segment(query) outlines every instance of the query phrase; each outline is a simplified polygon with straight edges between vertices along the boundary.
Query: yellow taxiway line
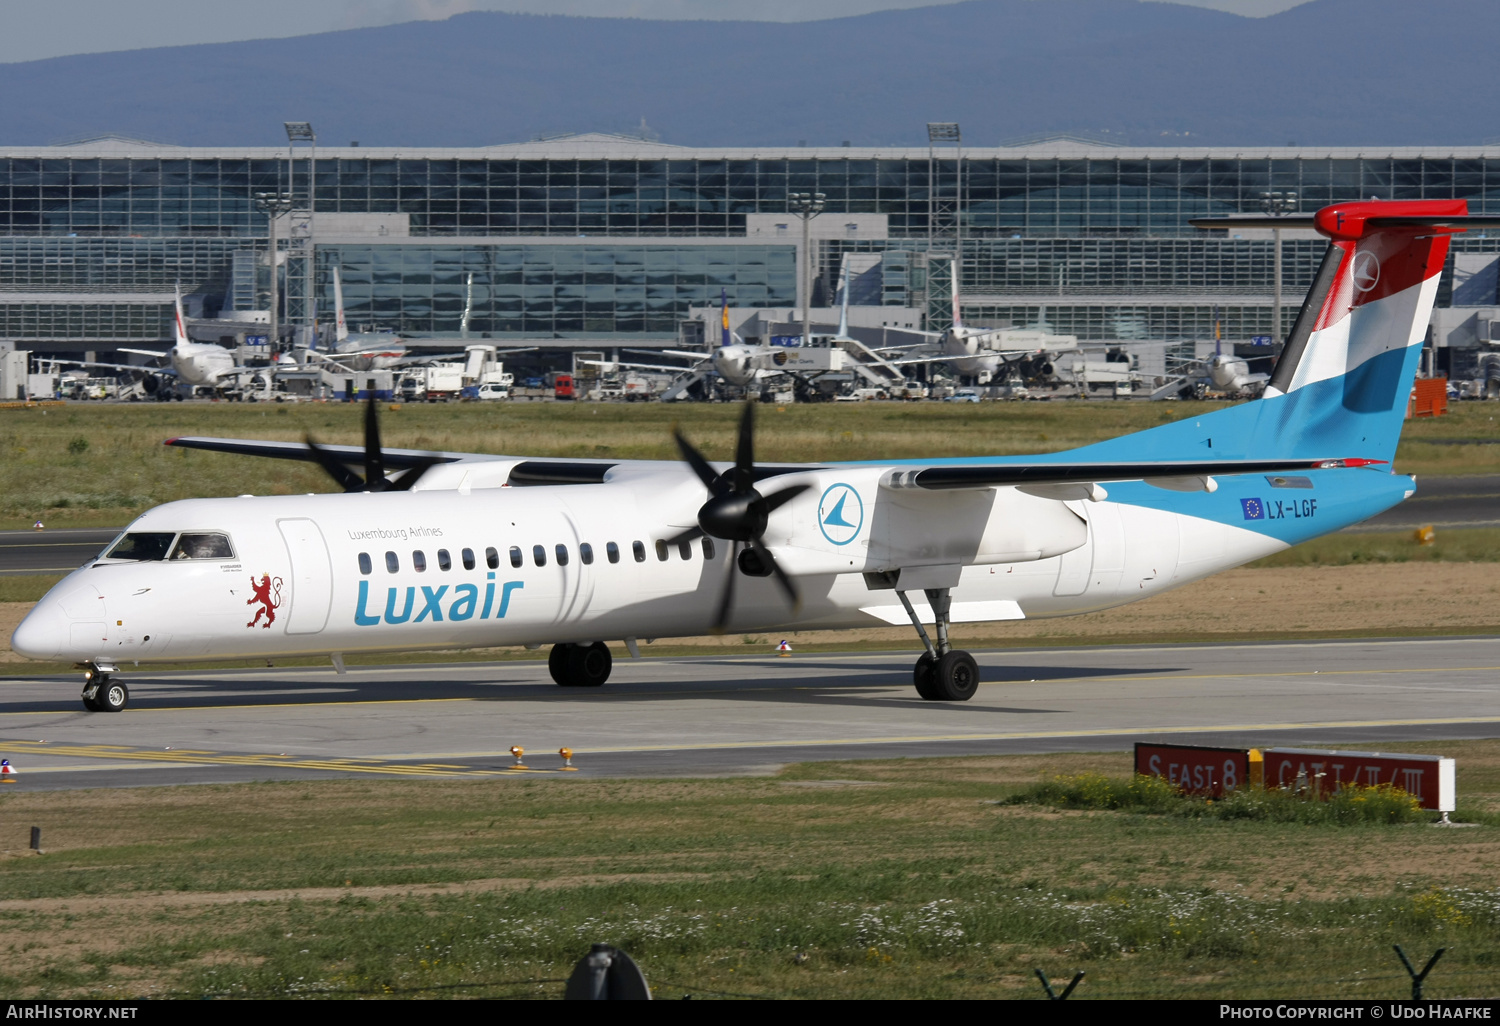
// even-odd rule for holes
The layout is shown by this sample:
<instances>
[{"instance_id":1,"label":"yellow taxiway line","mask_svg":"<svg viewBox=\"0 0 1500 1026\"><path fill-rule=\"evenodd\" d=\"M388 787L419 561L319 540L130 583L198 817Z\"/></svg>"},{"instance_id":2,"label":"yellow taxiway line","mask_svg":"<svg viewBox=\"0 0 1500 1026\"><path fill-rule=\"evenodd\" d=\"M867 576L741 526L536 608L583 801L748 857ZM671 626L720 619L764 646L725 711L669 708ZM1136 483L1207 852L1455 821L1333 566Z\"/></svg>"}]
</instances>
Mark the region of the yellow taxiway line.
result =
<instances>
[{"instance_id":1,"label":"yellow taxiway line","mask_svg":"<svg viewBox=\"0 0 1500 1026\"><path fill-rule=\"evenodd\" d=\"M500 760L510 757L510 752L494 751L414 753L356 758L311 757L285 754L251 753L219 753L195 749L159 750L118 746L16 741L0 741L0 751L16 755L123 760L136 767L146 763L198 766L223 765L290 768L328 772L428 777L493 777L525 773L552 773L560 770L529 767L469 767L433 761L484 758ZM1476 717L1227 724L1202 724L960 734L926 734L859 737L729 741L623 746L575 747L573 755L647 753L676 751L830 747L934 742L1027 740L1138 735L1344 729L1500 723L1500 716ZM68 767L46 767L42 772L62 772Z\"/></svg>"}]
</instances>

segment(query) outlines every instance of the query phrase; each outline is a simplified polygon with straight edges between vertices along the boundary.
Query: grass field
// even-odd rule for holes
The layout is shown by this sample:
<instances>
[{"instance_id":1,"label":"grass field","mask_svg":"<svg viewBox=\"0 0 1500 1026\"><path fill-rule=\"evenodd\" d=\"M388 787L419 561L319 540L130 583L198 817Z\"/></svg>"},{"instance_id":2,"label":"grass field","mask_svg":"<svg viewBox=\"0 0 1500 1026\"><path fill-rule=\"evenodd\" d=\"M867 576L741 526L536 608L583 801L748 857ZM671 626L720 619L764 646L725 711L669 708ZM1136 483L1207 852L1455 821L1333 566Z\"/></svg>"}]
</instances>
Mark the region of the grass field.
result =
<instances>
[{"instance_id":1,"label":"grass field","mask_svg":"<svg viewBox=\"0 0 1500 1026\"><path fill-rule=\"evenodd\" d=\"M186 497L326 491L332 484L316 467L163 447L164 438L190 434L300 441L308 433L331 443L360 443L360 410L337 404L256 405L222 404L85 404L0 411L0 450L7 473L0 480L0 526L28 526L38 517L55 526L120 525L151 505ZM1073 447L1217 409L1222 403L1055 402L981 404L893 403L763 406L757 442L759 459L799 461L1040 453ZM392 447L552 456L676 459L670 429L677 422L713 458L729 458L738 409L730 405L682 404L517 403L383 406L383 438ZM1398 470L1423 474L1500 473L1500 432L1493 403L1460 403L1445 417L1410 422L1396 462Z\"/></svg>"},{"instance_id":2,"label":"grass field","mask_svg":"<svg viewBox=\"0 0 1500 1026\"><path fill-rule=\"evenodd\" d=\"M23 849L29 825L42 826L45 855L0 858L0 989L8 996L557 996L571 965L595 940L619 944L639 961L660 997L1041 997L1034 967L1056 979L1087 970L1077 997L1402 997L1408 987L1390 944L1424 958L1441 945L1451 949L1427 983L1429 997L1494 995L1500 985L1500 742L1395 746L1456 756L1462 813L1476 828L1232 822L1008 804L1008 798L1060 773L1128 774L1128 753L799 764L772 778L654 781L504 779L484 782L355 780L0 795L0 843Z\"/></svg>"}]
</instances>

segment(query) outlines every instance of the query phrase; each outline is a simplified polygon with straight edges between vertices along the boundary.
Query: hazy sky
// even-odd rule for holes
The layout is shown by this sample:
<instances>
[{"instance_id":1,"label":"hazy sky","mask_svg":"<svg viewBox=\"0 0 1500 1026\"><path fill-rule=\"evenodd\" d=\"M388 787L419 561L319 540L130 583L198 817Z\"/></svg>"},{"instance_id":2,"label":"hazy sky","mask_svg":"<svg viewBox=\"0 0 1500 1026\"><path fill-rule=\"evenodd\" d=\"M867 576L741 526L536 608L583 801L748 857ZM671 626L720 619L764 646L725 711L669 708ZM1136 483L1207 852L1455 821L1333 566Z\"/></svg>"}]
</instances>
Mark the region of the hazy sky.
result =
<instances>
[{"instance_id":1,"label":"hazy sky","mask_svg":"<svg viewBox=\"0 0 1500 1026\"><path fill-rule=\"evenodd\" d=\"M930 6L952 0L0 0L5 30L0 36L0 62L26 61L71 54L288 36L425 19L443 19L458 13L476 10L668 19L720 19L798 21L856 15L881 10ZM1179 2L1252 16L1263 16L1296 6L1308 0L1145 0L1149 2Z\"/></svg>"}]
</instances>

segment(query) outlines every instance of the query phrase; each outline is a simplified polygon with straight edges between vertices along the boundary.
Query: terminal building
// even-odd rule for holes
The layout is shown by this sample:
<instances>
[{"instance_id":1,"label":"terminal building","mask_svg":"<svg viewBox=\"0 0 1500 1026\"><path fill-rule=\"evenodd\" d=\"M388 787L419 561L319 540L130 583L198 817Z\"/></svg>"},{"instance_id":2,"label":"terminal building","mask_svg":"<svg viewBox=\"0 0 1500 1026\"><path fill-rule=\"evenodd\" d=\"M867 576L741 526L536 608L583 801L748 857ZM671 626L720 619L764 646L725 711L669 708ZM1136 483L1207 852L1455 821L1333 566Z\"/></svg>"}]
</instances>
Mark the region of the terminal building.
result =
<instances>
[{"instance_id":1,"label":"terminal building","mask_svg":"<svg viewBox=\"0 0 1500 1026\"><path fill-rule=\"evenodd\" d=\"M468 302L468 335L564 358L569 350L678 346L696 329L693 308L829 307L844 267L858 265L860 306L902 308L945 322L951 294L951 253L962 250L960 296L967 323L1039 327L1088 342L1213 340L1285 335L1325 247L1311 232L1282 232L1280 324L1276 320L1275 247L1269 231L1211 235L1188 226L1189 218L1264 211L1271 202L1304 212L1344 200L1465 198L1474 214L1500 215L1500 149L1124 149L1066 137L1007 147L701 149L617 136L586 135L476 148L430 149L313 146L310 137L280 149L178 147L112 137L50 147L0 147L0 344L50 353L97 353L169 339L172 295L180 284L191 318L228 321L268 307L275 264L280 335L305 341L332 314L332 266L339 266L350 327L453 341ZM1500 335L1499 234L1458 238L1440 290L1434 342L1441 348L1473 349ZM808 225L809 247L788 196L822 192L824 208ZM273 226L266 196L289 198ZM279 258L267 257L274 227Z\"/></svg>"}]
</instances>

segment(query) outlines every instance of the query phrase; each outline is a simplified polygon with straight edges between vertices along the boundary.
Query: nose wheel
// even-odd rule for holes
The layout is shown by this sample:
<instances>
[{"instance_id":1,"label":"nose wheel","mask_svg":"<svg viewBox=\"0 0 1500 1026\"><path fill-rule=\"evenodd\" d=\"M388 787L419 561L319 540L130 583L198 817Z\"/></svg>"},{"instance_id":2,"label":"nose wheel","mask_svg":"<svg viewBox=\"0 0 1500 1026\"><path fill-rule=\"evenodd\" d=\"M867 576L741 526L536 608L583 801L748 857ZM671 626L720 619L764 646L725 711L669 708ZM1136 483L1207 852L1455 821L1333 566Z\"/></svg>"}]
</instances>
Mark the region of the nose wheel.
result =
<instances>
[{"instance_id":1,"label":"nose wheel","mask_svg":"<svg viewBox=\"0 0 1500 1026\"><path fill-rule=\"evenodd\" d=\"M112 680L109 672L91 665L85 674L85 684L81 697L85 708L91 712L120 712L129 704L129 693L126 685Z\"/></svg>"},{"instance_id":2,"label":"nose wheel","mask_svg":"<svg viewBox=\"0 0 1500 1026\"><path fill-rule=\"evenodd\" d=\"M913 671L913 681L920 698L931 701L966 701L975 695L980 679L977 663L969 652L950 648L948 635L950 602L949 589L930 589L925 593L933 610L938 638L935 644L928 635L905 592L898 590L897 595L908 614L927 651L916 662Z\"/></svg>"}]
</instances>

